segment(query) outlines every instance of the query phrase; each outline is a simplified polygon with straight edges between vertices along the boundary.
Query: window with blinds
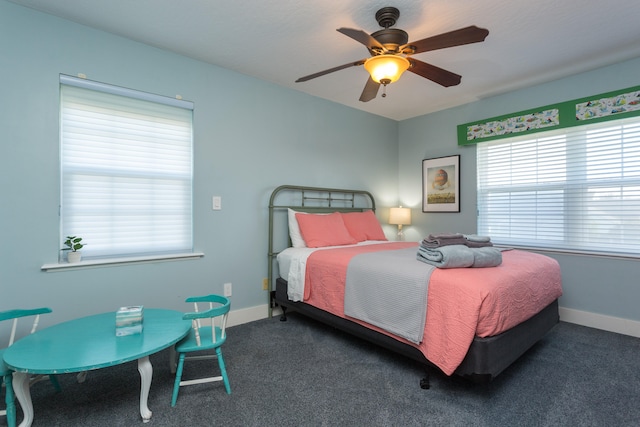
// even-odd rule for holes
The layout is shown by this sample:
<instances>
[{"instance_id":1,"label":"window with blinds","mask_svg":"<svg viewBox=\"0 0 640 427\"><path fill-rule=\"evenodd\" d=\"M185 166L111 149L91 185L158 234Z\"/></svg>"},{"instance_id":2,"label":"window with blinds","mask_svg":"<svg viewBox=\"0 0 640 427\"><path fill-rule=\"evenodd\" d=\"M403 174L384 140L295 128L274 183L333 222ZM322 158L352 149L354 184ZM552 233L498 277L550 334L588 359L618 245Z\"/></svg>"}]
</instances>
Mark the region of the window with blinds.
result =
<instances>
[{"instance_id":1,"label":"window with blinds","mask_svg":"<svg viewBox=\"0 0 640 427\"><path fill-rule=\"evenodd\" d=\"M509 138L477 144L477 161L478 233L491 236L492 241L507 245L554 249L575 252L640 256L640 116L626 119L539 133L533 136Z\"/></svg>"},{"instance_id":2,"label":"window with blinds","mask_svg":"<svg viewBox=\"0 0 640 427\"><path fill-rule=\"evenodd\" d=\"M61 75L60 103L61 179L61 243L65 236L81 236L86 245L82 250L84 259L89 258L123 257L175 253L188 253L193 251L192 222L192 127L193 105L189 102Z\"/></svg>"}]
</instances>

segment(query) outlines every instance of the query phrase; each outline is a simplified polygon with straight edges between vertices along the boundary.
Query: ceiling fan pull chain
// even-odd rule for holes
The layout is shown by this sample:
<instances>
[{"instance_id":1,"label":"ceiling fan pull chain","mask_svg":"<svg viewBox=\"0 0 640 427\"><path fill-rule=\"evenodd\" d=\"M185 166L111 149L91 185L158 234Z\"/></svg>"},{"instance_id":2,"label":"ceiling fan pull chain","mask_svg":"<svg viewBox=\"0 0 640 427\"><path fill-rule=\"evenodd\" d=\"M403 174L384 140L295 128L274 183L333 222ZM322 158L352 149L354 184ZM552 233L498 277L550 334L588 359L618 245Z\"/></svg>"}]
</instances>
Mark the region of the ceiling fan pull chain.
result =
<instances>
[{"instance_id":1,"label":"ceiling fan pull chain","mask_svg":"<svg viewBox=\"0 0 640 427\"><path fill-rule=\"evenodd\" d=\"M386 96L386 86L388 85L383 85L383 92L381 96L381 97L385 98Z\"/></svg>"}]
</instances>

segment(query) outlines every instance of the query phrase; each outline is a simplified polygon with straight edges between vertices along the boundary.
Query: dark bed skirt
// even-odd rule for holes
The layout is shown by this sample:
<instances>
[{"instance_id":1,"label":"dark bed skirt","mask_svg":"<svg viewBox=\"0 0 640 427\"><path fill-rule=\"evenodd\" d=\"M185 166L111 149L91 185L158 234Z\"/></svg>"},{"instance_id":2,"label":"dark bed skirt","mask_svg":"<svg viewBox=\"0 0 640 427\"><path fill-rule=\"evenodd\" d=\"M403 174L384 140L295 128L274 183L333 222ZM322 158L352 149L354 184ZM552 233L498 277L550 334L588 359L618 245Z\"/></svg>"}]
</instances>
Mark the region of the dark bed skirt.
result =
<instances>
[{"instance_id":1,"label":"dark bed skirt","mask_svg":"<svg viewBox=\"0 0 640 427\"><path fill-rule=\"evenodd\" d=\"M540 312L526 321L498 335L484 338L475 337L466 356L454 374L477 383L485 383L490 381L515 361L546 334L551 328L559 322L558 300L557 299ZM281 278L277 278L274 296L275 303L286 309L298 312L316 320L361 338L429 366L436 368L417 348L343 318L301 302L292 302L287 299L287 282Z\"/></svg>"}]
</instances>

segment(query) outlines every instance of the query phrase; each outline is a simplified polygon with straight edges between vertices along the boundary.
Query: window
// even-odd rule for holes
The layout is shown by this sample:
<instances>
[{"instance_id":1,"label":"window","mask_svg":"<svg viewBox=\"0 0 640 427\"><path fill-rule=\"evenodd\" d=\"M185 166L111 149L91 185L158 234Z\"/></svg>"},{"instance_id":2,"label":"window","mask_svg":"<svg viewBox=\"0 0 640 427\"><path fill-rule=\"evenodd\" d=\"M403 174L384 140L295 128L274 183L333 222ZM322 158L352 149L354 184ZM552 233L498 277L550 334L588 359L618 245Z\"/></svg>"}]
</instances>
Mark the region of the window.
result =
<instances>
[{"instance_id":1,"label":"window","mask_svg":"<svg viewBox=\"0 0 640 427\"><path fill-rule=\"evenodd\" d=\"M492 240L501 244L554 249L578 252L640 256L640 117L626 119L539 133L535 135L502 139L477 145L477 157L478 233L491 236Z\"/></svg>"},{"instance_id":2,"label":"window","mask_svg":"<svg viewBox=\"0 0 640 427\"><path fill-rule=\"evenodd\" d=\"M60 129L61 151L61 242L68 235L81 236L87 245L82 249L83 257L105 258L177 253L189 253L193 251L192 222L192 129L193 104L188 102L61 75L61 116Z\"/></svg>"}]
</instances>

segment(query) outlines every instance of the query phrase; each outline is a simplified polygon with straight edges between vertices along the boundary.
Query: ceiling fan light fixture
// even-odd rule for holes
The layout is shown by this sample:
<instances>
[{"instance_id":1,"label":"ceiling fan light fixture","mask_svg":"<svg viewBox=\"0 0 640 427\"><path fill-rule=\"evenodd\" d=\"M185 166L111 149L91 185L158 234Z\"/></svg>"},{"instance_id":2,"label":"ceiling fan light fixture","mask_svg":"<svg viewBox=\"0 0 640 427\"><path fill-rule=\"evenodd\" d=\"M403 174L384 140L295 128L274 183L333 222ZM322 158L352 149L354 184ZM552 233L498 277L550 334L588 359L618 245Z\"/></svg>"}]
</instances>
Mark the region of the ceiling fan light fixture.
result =
<instances>
[{"instance_id":1,"label":"ceiling fan light fixture","mask_svg":"<svg viewBox=\"0 0 640 427\"><path fill-rule=\"evenodd\" d=\"M385 54L368 58L363 65L376 83L380 83L384 85L397 81L404 72L409 68L410 64L406 58L398 55Z\"/></svg>"}]
</instances>

